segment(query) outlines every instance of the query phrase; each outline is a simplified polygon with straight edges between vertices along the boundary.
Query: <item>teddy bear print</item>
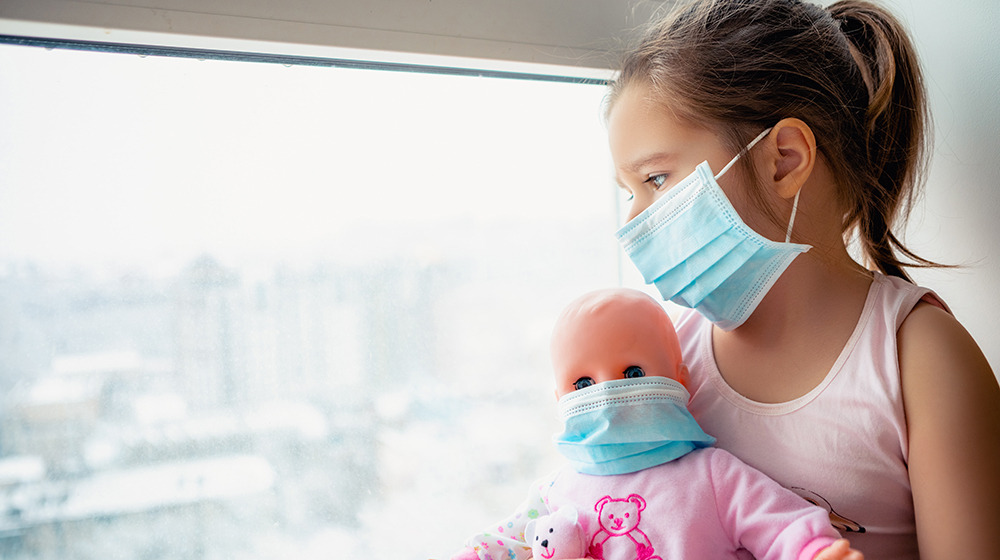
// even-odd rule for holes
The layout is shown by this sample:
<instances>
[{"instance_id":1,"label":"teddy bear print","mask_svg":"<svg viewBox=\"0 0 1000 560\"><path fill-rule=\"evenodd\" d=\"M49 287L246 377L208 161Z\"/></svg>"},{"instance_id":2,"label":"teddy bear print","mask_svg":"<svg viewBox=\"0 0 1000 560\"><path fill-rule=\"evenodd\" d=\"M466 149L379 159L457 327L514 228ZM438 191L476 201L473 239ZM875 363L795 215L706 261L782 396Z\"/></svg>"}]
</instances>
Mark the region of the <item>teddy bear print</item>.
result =
<instances>
[{"instance_id":1,"label":"teddy bear print","mask_svg":"<svg viewBox=\"0 0 1000 560\"><path fill-rule=\"evenodd\" d=\"M602 497L594 506L598 514L600 529L591 540L589 553L593 558L601 560L663 560L655 552L654 548L648 537L639 527L642 512L646 507L646 501L637 494L632 494L624 499L614 499L609 496Z\"/></svg>"}]
</instances>

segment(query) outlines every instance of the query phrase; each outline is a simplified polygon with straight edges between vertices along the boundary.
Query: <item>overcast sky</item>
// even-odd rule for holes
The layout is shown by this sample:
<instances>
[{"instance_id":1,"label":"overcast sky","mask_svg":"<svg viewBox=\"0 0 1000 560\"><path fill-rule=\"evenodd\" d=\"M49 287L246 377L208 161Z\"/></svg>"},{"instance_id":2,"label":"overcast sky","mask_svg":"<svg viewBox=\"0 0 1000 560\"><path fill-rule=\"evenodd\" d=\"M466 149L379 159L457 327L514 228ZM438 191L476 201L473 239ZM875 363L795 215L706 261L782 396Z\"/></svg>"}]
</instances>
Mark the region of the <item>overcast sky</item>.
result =
<instances>
[{"instance_id":1,"label":"overcast sky","mask_svg":"<svg viewBox=\"0 0 1000 560\"><path fill-rule=\"evenodd\" d=\"M380 236L381 225L485 223L546 218L571 221L613 212L615 196L601 110L604 87L507 80L106 54L2 45L0 49L0 262L30 260L56 266L136 266L166 273L204 252L232 262L295 255L308 259Z\"/></svg>"}]
</instances>

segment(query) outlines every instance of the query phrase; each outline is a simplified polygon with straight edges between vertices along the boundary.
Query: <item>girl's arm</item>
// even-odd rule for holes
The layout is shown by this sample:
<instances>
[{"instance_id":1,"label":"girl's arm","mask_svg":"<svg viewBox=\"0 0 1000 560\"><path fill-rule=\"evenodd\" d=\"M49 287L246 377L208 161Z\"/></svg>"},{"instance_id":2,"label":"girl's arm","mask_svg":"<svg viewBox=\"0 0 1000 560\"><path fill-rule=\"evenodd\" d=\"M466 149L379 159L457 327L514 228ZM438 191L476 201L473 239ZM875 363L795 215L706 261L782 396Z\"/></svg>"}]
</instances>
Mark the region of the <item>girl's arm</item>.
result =
<instances>
[{"instance_id":1,"label":"girl's arm","mask_svg":"<svg viewBox=\"0 0 1000 560\"><path fill-rule=\"evenodd\" d=\"M933 305L920 302L903 322L898 332L898 353L909 443L908 467L914 502L919 549L922 560L963 559L994 559L1000 555L1000 399L1000 388L987 360L970 335L953 316Z\"/></svg>"}]
</instances>

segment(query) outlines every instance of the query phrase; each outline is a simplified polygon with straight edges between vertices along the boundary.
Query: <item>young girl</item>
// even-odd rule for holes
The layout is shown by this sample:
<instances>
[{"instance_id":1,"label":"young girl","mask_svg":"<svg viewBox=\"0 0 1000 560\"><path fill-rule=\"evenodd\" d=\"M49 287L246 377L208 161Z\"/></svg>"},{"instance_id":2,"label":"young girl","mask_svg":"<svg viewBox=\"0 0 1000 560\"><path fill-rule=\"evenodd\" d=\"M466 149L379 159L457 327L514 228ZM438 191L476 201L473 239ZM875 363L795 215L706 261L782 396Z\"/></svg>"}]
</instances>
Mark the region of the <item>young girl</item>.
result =
<instances>
[{"instance_id":1,"label":"young girl","mask_svg":"<svg viewBox=\"0 0 1000 560\"><path fill-rule=\"evenodd\" d=\"M883 9L863 1L840 1L826 8L793 0L707 0L686 6L654 26L626 59L609 95L607 112L610 146L619 184L632 195L629 222L617 235L643 276L667 299L690 308L676 324L684 355L691 357L691 412L720 446L831 513L831 522L871 559L996 558L1000 550L1000 389L987 361L972 338L931 291L912 285L904 267L934 265L906 249L892 229L906 214L926 167L925 94L914 50L899 22ZM851 240L866 266L859 265L847 251Z\"/></svg>"}]
</instances>

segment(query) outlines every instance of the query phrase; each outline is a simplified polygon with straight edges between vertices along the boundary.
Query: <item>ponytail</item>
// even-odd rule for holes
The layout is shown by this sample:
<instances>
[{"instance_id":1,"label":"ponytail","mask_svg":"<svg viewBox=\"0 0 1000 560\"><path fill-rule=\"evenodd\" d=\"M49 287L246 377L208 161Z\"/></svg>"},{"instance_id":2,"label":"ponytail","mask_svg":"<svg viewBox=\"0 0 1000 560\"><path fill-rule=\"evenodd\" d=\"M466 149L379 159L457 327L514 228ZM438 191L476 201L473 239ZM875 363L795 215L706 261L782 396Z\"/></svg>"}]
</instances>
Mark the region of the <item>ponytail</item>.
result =
<instances>
[{"instance_id":1,"label":"ponytail","mask_svg":"<svg viewBox=\"0 0 1000 560\"><path fill-rule=\"evenodd\" d=\"M870 268L910 280L903 267L941 266L918 256L906 248L894 232L905 221L921 186L927 166L929 117L924 86L915 51L901 24L887 11L864 0L841 0L826 8L798 0L701 0L676 8L673 13L653 25L635 48L626 54L607 98L608 112L627 85L638 81L648 87L680 117L713 124L733 151L738 151L759 131L789 116L805 121L816 135L818 148L836 178L843 233L856 239ZM738 162L751 180L749 194L757 206L779 223L760 186L753 181L752 153Z\"/></svg>"},{"instance_id":2,"label":"ponytail","mask_svg":"<svg viewBox=\"0 0 1000 560\"><path fill-rule=\"evenodd\" d=\"M855 185L864 192L857 192L846 219L845 229L854 229L869 263L884 273L910 279L903 266L937 266L908 250L892 231L897 219L906 220L925 177L929 156L928 136L929 120L924 83L914 48L901 24L892 15L868 2L856 0L841 0L828 7L829 14L839 23L864 80L869 99L863 119L864 149L867 162L864 184ZM914 263L903 263L896 255L897 250Z\"/></svg>"}]
</instances>

